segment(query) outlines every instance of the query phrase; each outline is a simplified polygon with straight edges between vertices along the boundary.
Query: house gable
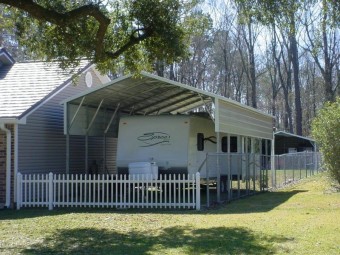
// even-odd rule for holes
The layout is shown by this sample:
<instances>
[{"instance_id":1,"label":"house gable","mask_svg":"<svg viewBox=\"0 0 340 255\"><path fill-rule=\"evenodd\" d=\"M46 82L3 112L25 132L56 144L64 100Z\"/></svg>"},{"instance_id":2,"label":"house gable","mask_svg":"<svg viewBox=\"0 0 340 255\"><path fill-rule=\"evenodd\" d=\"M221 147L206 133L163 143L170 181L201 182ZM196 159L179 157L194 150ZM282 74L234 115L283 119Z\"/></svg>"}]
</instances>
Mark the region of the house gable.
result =
<instances>
[{"instance_id":1,"label":"house gable","mask_svg":"<svg viewBox=\"0 0 340 255\"><path fill-rule=\"evenodd\" d=\"M88 89L86 82L86 77L90 73L92 77L92 87L103 85L97 72L91 67L77 78L77 84L70 82L64 85L53 93L51 93L47 99L43 101L31 111L26 113L26 125L18 125L18 171L25 173L36 173L48 171L64 173L65 169L66 155L65 151L66 147L66 137L63 132L63 123L64 119L63 106L60 102L73 95ZM84 145L84 138L72 137L74 146L73 150L78 151L83 151ZM80 154L75 154L73 169L84 169L84 162Z\"/></svg>"}]
</instances>

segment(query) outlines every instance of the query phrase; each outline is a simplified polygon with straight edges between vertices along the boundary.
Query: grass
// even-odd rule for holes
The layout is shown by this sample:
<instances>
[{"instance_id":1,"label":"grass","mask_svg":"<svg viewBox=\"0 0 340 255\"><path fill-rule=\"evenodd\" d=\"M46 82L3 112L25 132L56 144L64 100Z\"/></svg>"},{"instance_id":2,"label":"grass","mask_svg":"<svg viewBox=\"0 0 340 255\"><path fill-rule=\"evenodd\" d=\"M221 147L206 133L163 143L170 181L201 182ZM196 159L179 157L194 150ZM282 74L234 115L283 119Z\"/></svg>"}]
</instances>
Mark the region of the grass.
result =
<instances>
[{"instance_id":1,"label":"grass","mask_svg":"<svg viewBox=\"0 0 340 255\"><path fill-rule=\"evenodd\" d=\"M211 209L199 212L191 211L158 211L91 209L80 209L70 208L51 211L44 209L0 210L0 254L256 254L340 254L340 193L333 189L325 173L308 178L284 190L261 194L243 199Z\"/></svg>"}]
</instances>

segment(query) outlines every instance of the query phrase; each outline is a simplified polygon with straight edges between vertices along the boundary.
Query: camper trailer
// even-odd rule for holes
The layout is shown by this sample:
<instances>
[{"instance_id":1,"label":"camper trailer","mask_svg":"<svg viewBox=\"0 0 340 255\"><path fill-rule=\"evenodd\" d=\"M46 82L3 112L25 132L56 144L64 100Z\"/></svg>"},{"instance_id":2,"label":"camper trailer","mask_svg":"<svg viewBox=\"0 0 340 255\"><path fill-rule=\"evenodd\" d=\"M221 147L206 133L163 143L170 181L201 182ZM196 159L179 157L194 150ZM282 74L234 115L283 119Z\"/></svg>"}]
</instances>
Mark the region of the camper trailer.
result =
<instances>
[{"instance_id":1,"label":"camper trailer","mask_svg":"<svg viewBox=\"0 0 340 255\"><path fill-rule=\"evenodd\" d=\"M207 152L216 152L216 140L214 128L214 124L210 117L205 114L174 115L136 116L120 117L117 151L117 163L118 173L135 173L139 171L136 168L147 172L150 166L158 166L158 174L179 174L196 173L199 169L203 167Z\"/></svg>"},{"instance_id":2,"label":"camper trailer","mask_svg":"<svg viewBox=\"0 0 340 255\"><path fill-rule=\"evenodd\" d=\"M241 155L241 136L229 136L230 143L228 146L228 136L222 134L220 143L222 155L216 157L217 145L214 121L205 113L191 113L193 114L173 115L141 116L133 116L121 117L119 125L117 152L117 168L119 174L144 174L148 178L157 179L160 174L193 174L200 172L202 179L210 178L216 179L218 172L217 167L222 178L226 179L230 173L232 179L241 179L245 177L247 167L245 162L252 163L245 155ZM215 156L207 157L210 152ZM230 149L230 155L226 154Z\"/></svg>"}]
</instances>

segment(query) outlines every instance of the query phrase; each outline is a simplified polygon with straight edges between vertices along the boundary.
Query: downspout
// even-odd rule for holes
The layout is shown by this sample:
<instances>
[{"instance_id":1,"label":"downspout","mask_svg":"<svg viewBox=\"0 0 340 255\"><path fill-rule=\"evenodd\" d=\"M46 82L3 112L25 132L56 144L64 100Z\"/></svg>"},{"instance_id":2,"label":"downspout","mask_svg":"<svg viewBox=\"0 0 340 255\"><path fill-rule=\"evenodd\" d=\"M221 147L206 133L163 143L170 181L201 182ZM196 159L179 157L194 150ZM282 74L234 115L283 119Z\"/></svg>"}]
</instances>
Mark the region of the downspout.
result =
<instances>
[{"instance_id":1,"label":"downspout","mask_svg":"<svg viewBox=\"0 0 340 255\"><path fill-rule=\"evenodd\" d=\"M6 132L6 201L5 206L8 208L10 208L10 204L11 182L11 132L10 130L6 128L4 124L0 124L0 129Z\"/></svg>"},{"instance_id":2,"label":"downspout","mask_svg":"<svg viewBox=\"0 0 340 255\"><path fill-rule=\"evenodd\" d=\"M14 149L14 188L14 203L16 203L17 195L17 183L18 165L18 124L14 124L14 135L13 133L14 139L14 145L13 143Z\"/></svg>"}]
</instances>

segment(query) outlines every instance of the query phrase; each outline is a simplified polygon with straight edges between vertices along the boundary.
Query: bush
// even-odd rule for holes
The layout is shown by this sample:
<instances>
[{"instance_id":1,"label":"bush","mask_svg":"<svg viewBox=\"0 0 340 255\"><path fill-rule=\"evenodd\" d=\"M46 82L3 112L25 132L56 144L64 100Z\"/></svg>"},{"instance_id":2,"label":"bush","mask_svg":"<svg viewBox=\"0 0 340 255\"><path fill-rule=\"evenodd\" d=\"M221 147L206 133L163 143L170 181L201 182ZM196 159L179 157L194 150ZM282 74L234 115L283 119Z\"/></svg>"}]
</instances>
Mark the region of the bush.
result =
<instances>
[{"instance_id":1,"label":"bush","mask_svg":"<svg viewBox=\"0 0 340 255\"><path fill-rule=\"evenodd\" d=\"M312 126L312 134L320 148L320 150L323 155L324 162L326 169L330 171L330 173L340 185L340 97L338 97L335 102L331 103L327 102L323 108L319 112L317 116L313 121Z\"/></svg>"}]
</instances>

